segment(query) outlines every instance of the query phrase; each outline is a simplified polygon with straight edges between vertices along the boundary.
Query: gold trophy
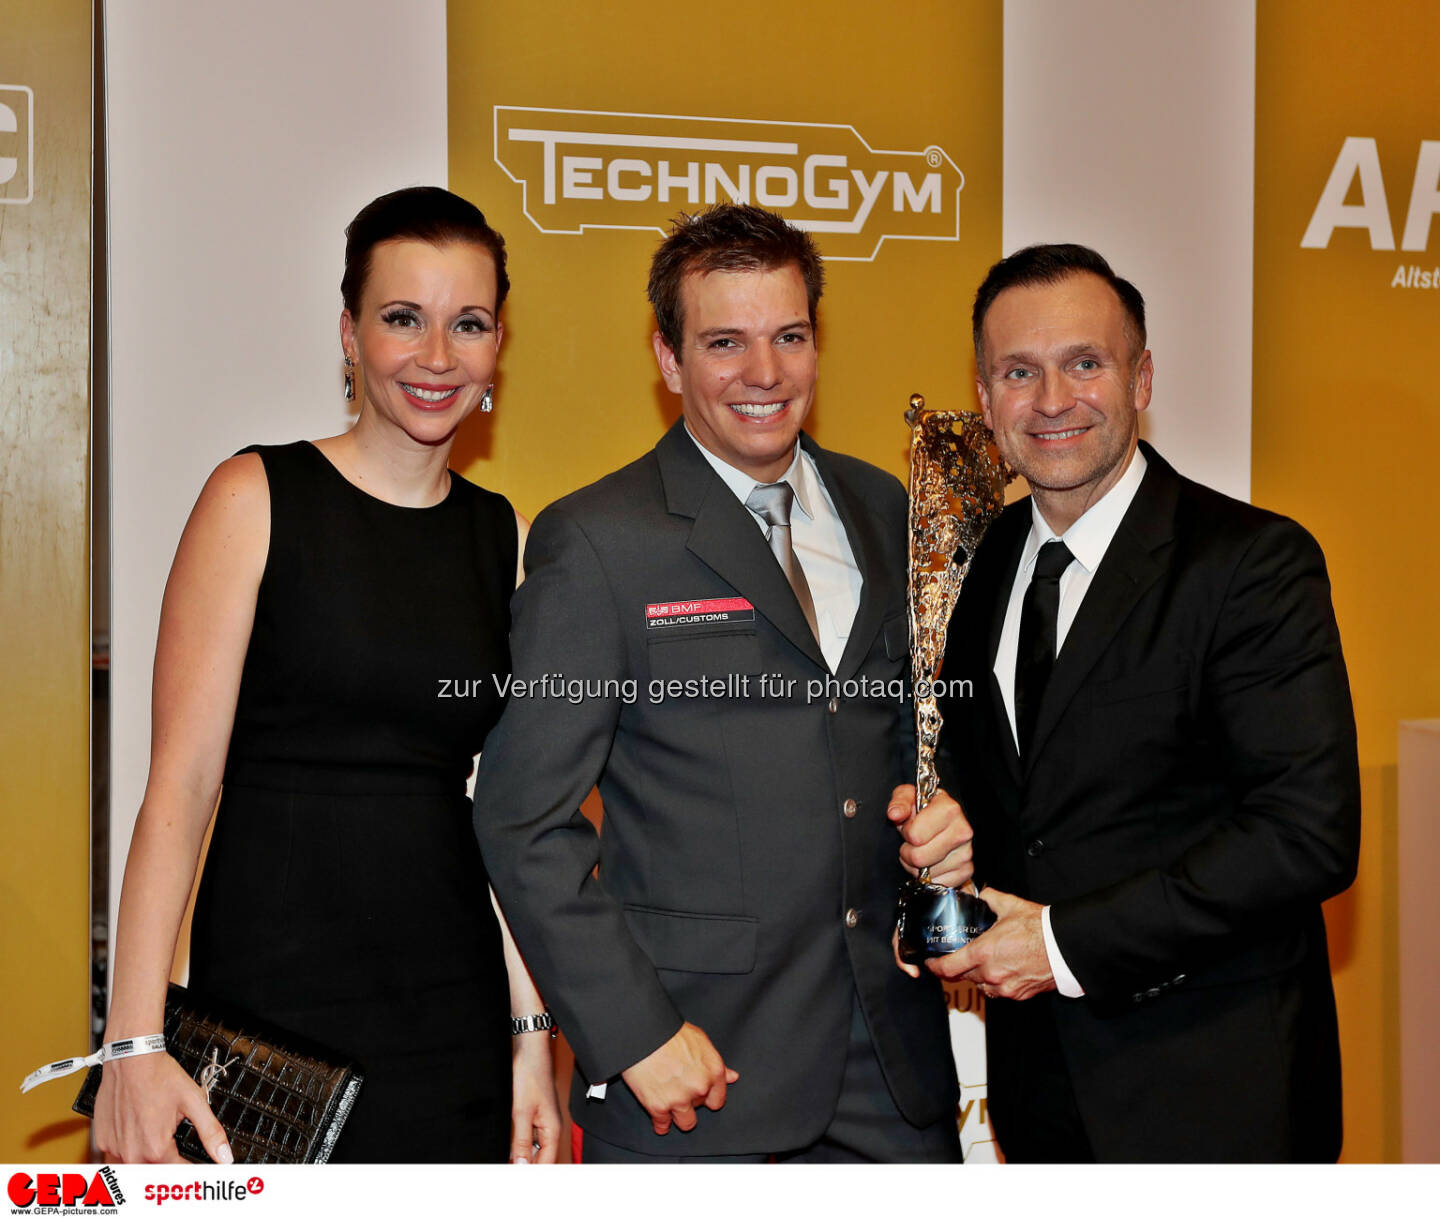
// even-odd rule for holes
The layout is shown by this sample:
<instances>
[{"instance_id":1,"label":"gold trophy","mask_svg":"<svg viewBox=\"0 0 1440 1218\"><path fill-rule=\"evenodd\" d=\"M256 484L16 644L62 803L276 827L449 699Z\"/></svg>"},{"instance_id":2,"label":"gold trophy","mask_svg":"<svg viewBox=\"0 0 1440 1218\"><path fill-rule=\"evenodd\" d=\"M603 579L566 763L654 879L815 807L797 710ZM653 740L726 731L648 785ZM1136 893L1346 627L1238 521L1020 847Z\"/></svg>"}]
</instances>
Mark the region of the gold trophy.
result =
<instances>
[{"instance_id":1,"label":"gold trophy","mask_svg":"<svg viewBox=\"0 0 1440 1218\"><path fill-rule=\"evenodd\" d=\"M947 628L971 560L986 529L1003 508L1005 487L1016 476L1000 455L992 435L978 413L926 410L923 396L913 394L905 416L911 428L909 491L909 607L917 750L917 812L925 807L939 786L934 760L942 720L935 688L943 660ZM996 918L971 883L970 892L931 883L928 868L901 888L897 930L901 958L909 963L955 951L992 925Z\"/></svg>"}]
</instances>

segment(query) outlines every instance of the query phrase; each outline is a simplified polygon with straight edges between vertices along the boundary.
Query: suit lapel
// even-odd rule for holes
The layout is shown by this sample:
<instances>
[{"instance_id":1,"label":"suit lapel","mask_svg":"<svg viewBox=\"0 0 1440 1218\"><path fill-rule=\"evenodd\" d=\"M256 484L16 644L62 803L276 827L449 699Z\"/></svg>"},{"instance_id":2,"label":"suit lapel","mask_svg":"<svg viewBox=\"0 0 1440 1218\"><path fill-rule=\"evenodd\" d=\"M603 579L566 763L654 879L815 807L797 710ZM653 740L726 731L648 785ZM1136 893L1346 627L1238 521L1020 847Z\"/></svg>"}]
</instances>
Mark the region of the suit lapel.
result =
<instances>
[{"instance_id":1,"label":"suit lapel","mask_svg":"<svg viewBox=\"0 0 1440 1218\"><path fill-rule=\"evenodd\" d=\"M671 429L655 448L669 512L694 519L686 548L743 596L792 643L822 669L829 669L791 588L753 517L717 476L685 432L682 420Z\"/></svg>"},{"instance_id":2,"label":"suit lapel","mask_svg":"<svg viewBox=\"0 0 1440 1218\"><path fill-rule=\"evenodd\" d=\"M1124 626L1127 617L1149 587L1159 578L1165 567L1156 553L1173 538L1175 510L1178 497L1178 475L1146 444L1147 471L1140 486L1107 549L1057 657L1040 708L1033 745L1025 764L1027 773L1043 751L1046 741L1082 686L1088 674Z\"/></svg>"},{"instance_id":3,"label":"suit lapel","mask_svg":"<svg viewBox=\"0 0 1440 1218\"><path fill-rule=\"evenodd\" d=\"M967 580L983 575L984 582L974 590L979 598L978 603L989 608L985 631L984 667L981 676L991 704L991 720L996 726L997 745L1013 781L1018 785L1022 776L1019 756L994 668L1010 593L1029 530L1031 517L1028 500L1023 500L993 524L982 542L981 554L987 550L986 542L995 547L995 561L975 565L967 575Z\"/></svg>"}]
</instances>

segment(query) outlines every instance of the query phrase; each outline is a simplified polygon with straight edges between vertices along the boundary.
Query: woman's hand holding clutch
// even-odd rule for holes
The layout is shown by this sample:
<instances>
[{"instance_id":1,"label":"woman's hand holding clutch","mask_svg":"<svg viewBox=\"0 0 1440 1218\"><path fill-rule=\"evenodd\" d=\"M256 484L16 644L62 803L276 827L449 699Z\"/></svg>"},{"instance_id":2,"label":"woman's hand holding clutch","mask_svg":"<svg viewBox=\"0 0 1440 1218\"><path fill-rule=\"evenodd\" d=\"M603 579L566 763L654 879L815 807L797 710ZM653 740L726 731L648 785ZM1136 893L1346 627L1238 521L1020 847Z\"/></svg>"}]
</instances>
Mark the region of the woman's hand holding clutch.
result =
<instances>
[{"instance_id":1,"label":"woman's hand holding clutch","mask_svg":"<svg viewBox=\"0 0 1440 1218\"><path fill-rule=\"evenodd\" d=\"M211 1110L203 1091L166 1052L111 1061L105 1065L95 1108L94 1135L97 1148L110 1161L129 1163L182 1163L173 1135L182 1118L191 1121L210 1155L217 1163L230 1164L234 1159L223 1129Z\"/></svg>"}]
</instances>

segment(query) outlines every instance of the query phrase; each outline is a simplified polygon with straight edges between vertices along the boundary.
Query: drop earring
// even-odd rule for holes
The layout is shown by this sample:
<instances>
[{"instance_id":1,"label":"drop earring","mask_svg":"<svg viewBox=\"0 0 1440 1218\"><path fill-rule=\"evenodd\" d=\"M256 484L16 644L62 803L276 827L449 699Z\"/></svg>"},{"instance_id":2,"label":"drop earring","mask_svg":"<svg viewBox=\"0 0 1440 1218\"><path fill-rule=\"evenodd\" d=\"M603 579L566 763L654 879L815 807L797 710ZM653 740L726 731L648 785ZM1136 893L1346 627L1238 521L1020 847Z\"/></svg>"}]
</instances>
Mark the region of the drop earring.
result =
<instances>
[{"instance_id":1,"label":"drop earring","mask_svg":"<svg viewBox=\"0 0 1440 1218\"><path fill-rule=\"evenodd\" d=\"M494 406L493 393L493 386L489 386L485 391L480 401L480 410L485 413L489 413L493 411Z\"/></svg>"},{"instance_id":2,"label":"drop earring","mask_svg":"<svg viewBox=\"0 0 1440 1218\"><path fill-rule=\"evenodd\" d=\"M347 355L344 359L344 364L346 368L344 386L344 400L353 401L355 397L355 392L353 368L353 360Z\"/></svg>"}]
</instances>

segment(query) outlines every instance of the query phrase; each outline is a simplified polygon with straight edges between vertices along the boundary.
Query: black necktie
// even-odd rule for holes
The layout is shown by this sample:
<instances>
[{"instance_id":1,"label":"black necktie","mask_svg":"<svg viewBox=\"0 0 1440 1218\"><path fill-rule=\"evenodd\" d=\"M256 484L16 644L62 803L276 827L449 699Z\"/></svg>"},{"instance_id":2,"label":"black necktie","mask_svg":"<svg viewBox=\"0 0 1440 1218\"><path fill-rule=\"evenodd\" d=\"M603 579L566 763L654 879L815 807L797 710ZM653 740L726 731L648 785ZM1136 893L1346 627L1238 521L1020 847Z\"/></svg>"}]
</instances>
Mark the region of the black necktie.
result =
<instances>
[{"instance_id":1,"label":"black necktie","mask_svg":"<svg viewBox=\"0 0 1440 1218\"><path fill-rule=\"evenodd\" d=\"M819 634L813 600L804 572L793 549L790 522L794 493L788 482L756 485L746 500L746 506L756 513L768 526L767 539L772 550L794 592L812 632L818 640Z\"/></svg>"},{"instance_id":2,"label":"black necktie","mask_svg":"<svg viewBox=\"0 0 1440 1218\"><path fill-rule=\"evenodd\" d=\"M1060 578L1074 557L1062 541L1051 541L1042 546L1036 558L1032 578L1022 602L1015 680L1015 714L1020 756L1027 759L1032 745L1040 705L1055 661Z\"/></svg>"}]
</instances>

